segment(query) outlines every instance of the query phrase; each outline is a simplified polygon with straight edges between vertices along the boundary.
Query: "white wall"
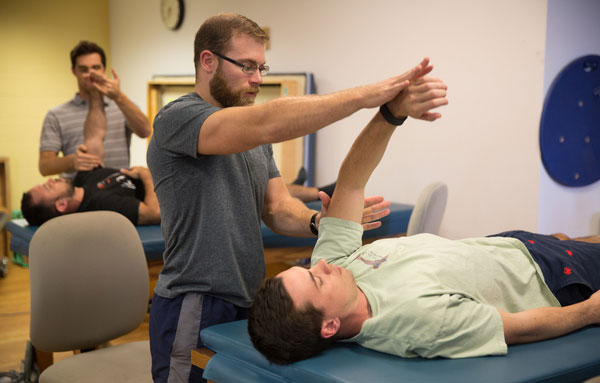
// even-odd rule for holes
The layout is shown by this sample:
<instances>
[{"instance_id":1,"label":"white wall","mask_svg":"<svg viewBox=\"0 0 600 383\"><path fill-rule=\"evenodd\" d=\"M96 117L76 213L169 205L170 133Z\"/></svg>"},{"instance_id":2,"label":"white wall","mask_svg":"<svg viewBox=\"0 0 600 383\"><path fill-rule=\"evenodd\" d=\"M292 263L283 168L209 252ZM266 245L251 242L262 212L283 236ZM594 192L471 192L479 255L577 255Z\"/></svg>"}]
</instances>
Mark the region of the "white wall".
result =
<instances>
[{"instance_id":1,"label":"white wall","mask_svg":"<svg viewBox=\"0 0 600 383\"><path fill-rule=\"evenodd\" d=\"M422 188L432 181L443 180L449 185L449 202L441 234L453 238L482 235L514 228L536 230L538 217L539 155L537 136L543 91L543 71L546 25L546 0L510 1L443 0L415 1L372 0L368 2L323 0L276 0L253 1L223 0L216 2L186 0L186 15L182 28L176 32L169 32L161 25L158 0L110 0L111 49L113 66L121 76L123 89L141 106L146 105L146 82L156 74L193 74L193 37L203 20L218 12L239 12L272 29L271 49L267 53L268 64L277 72L314 72L318 93L325 93L382 79L403 72L428 54L436 68L433 74L448 83L450 104L442 110L443 118L434 124L411 120L398 130L384 159L368 186L368 194L381 194L393 201L413 203ZM373 114L373 110L360 112L317 133L317 184L327 183L335 178L339 166L356 135ZM144 163L144 143L138 141L134 151L134 162Z\"/></svg>"},{"instance_id":2,"label":"white wall","mask_svg":"<svg viewBox=\"0 0 600 383\"><path fill-rule=\"evenodd\" d=\"M574 0L567 2L560 0L548 0L548 20L546 54L544 78L544 94L546 94L553 80L564 67L577 58L589 54L600 55L600 0ZM580 236L594 234L600 234L600 181L585 187L572 188L560 185L553 181L542 166L540 181L539 231L544 233L561 232L567 233L572 236Z\"/></svg>"}]
</instances>

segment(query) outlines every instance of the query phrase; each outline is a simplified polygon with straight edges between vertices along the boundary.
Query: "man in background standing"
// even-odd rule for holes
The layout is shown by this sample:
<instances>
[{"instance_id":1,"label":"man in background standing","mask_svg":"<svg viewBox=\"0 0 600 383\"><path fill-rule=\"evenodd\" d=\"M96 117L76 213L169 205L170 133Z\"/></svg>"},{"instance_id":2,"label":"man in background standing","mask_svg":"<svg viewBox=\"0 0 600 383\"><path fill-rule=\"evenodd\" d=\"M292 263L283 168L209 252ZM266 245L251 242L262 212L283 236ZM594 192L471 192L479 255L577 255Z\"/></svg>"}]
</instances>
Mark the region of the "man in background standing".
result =
<instances>
[{"instance_id":1,"label":"man in background standing","mask_svg":"<svg viewBox=\"0 0 600 383\"><path fill-rule=\"evenodd\" d=\"M129 148L131 131L142 138L150 136L150 126L147 117L120 89L120 81L113 68L113 80L106 76L106 57L103 49L93 42L81 41L70 53L72 74L77 78L78 90L73 99L50 110L47 114L43 124L40 143L39 171L44 176L62 173L62 177L73 178L76 171L89 171L100 165L117 169L129 167ZM104 160L91 152L84 144L84 127L89 125L93 129L96 124L103 124L106 128L106 136L104 144Z\"/></svg>"}]
</instances>

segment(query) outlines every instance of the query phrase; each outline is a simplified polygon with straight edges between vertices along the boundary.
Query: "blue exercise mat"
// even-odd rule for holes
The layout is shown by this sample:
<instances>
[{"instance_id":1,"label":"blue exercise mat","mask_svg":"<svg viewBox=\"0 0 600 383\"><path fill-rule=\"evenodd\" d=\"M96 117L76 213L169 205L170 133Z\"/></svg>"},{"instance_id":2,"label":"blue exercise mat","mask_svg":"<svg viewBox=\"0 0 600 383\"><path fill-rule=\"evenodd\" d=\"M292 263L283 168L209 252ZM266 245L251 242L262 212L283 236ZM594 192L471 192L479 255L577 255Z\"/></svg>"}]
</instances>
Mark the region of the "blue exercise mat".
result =
<instances>
[{"instance_id":1,"label":"blue exercise mat","mask_svg":"<svg viewBox=\"0 0 600 383\"><path fill-rule=\"evenodd\" d=\"M600 179L600 55L587 55L574 60L559 73L553 82L547 94L544 104L540 126L540 145L542 161L549 175L558 183L568 186L586 186Z\"/></svg>"}]
</instances>

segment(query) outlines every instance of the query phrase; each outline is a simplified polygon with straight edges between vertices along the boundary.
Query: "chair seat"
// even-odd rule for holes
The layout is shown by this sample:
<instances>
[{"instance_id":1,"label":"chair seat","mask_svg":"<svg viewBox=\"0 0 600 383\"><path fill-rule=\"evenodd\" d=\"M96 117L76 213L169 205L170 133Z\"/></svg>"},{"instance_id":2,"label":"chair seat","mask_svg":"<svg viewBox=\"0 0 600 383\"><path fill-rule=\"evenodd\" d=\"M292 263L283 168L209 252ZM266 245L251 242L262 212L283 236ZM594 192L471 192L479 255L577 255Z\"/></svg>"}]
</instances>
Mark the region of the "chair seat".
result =
<instances>
[{"instance_id":1,"label":"chair seat","mask_svg":"<svg viewBox=\"0 0 600 383\"><path fill-rule=\"evenodd\" d=\"M152 382L151 369L151 359L149 341L140 341L108 347L91 352L78 354L53 364L42 373L39 380L40 383L54 383L75 382L98 383L126 382L131 383L143 383Z\"/></svg>"}]
</instances>

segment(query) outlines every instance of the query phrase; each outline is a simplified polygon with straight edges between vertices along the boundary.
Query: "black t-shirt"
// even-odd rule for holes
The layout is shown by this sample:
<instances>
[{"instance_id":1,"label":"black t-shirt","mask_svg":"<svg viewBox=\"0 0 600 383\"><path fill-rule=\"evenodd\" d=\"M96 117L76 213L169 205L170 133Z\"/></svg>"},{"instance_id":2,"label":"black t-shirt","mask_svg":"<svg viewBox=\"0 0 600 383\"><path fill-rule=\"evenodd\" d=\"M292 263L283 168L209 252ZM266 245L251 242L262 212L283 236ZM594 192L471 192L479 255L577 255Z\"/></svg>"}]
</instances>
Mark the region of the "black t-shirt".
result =
<instances>
[{"instance_id":1,"label":"black t-shirt","mask_svg":"<svg viewBox=\"0 0 600 383\"><path fill-rule=\"evenodd\" d=\"M74 186L84 187L84 195L83 200L78 208L78 212L103 210L115 211L122 214L126 217L135 225L138 223L138 212L140 201L143 201L145 193L143 183L124 174L115 169L98 167L90 171L78 172L73 181Z\"/></svg>"}]
</instances>

